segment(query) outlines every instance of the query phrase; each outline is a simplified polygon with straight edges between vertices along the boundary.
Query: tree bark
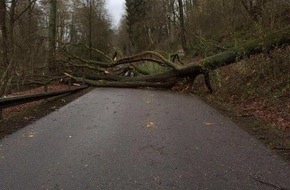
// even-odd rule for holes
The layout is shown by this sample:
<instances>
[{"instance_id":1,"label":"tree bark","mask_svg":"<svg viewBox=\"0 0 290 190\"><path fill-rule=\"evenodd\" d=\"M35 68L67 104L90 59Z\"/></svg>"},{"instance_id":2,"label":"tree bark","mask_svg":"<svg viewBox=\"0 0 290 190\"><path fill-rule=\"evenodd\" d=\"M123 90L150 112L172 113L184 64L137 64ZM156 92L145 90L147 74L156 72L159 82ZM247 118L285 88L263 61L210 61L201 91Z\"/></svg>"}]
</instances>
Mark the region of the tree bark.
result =
<instances>
[{"instance_id":1,"label":"tree bark","mask_svg":"<svg viewBox=\"0 0 290 190\"><path fill-rule=\"evenodd\" d=\"M262 11L263 7L267 2L269 0L241 0L241 2L244 7L249 15L253 20L253 21L258 22L259 22L262 17Z\"/></svg>"},{"instance_id":2,"label":"tree bark","mask_svg":"<svg viewBox=\"0 0 290 190\"><path fill-rule=\"evenodd\" d=\"M180 27L181 42L183 50L183 51L187 52L186 38L185 31L184 13L184 8L182 0L178 0L179 7Z\"/></svg>"},{"instance_id":3,"label":"tree bark","mask_svg":"<svg viewBox=\"0 0 290 190\"><path fill-rule=\"evenodd\" d=\"M57 1L55 0L50 0L50 7L49 24L49 45L48 62L48 66L50 74L53 74L56 70L55 59L56 41L56 23L57 5Z\"/></svg>"},{"instance_id":4,"label":"tree bark","mask_svg":"<svg viewBox=\"0 0 290 190\"><path fill-rule=\"evenodd\" d=\"M173 86L176 82L177 81L160 82L155 82L155 83L143 81L136 81L132 82L126 81L113 81L97 80L99 81L84 78L80 77L76 77L71 75L66 75L69 77L79 82L84 82L87 84L97 87L109 87L128 88L137 88L144 87L163 88L169 88Z\"/></svg>"},{"instance_id":5,"label":"tree bark","mask_svg":"<svg viewBox=\"0 0 290 190\"><path fill-rule=\"evenodd\" d=\"M2 55L2 65L6 67L9 65L9 49L8 38L6 22L6 1L4 0L0 0L0 25L2 33L2 37L1 35L2 41L1 49Z\"/></svg>"},{"instance_id":6,"label":"tree bark","mask_svg":"<svg viewBox=\"0 0 290 190\"><path fill-rule=\"evenodd\" d=\"M10 14L8 15L10 15L9 24L9 42L11 54L13 55L14 49L14 38L15 18L16 4L17 4L16 0L11 0Z\"/></svg>"},{"instance_id":7,"label":"tree bark","mask_svg":"<svg viewBox=\"0 0 290 190\"><path fill-rule=\"evenodd\" d=\"M8 89L7 88L8 85L11 78L10 75L10 73L12 69L12 64L9 57L10 56L9 37L7 31L6 18L7 20L6 13L7 13L6 6L6 1L4 0L0 0L0 24L2 36L2 42L0 51L2 54L2 60L0 64L1 67L2 65L4 69L5 67L5 72L2 74L0 82L0 97L6 93Z\"/></svg>"},{"instance_id":8,"label":"tree bark","mask_svg":"<svg viewBox=\"0 0 290 190\"><path fill-rule=\"evenodd\" d=\"M89 37L88 41L89 43L89 49L90 47L89 52L89 58L92 59L92 19L93 7L94 3L93 0L89 0L89 34L88 39Z\"/></svg>"}]
</instances>

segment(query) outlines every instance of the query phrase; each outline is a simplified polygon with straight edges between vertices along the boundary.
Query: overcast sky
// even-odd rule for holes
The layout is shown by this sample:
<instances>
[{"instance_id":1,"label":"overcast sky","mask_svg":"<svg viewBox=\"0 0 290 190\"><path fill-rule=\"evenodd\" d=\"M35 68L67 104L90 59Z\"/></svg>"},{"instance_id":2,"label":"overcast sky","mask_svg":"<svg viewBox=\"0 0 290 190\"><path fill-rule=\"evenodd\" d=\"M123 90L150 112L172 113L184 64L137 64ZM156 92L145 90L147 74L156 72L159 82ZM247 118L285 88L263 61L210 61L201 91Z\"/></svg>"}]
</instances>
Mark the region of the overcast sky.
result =
<instances>
[{"instance_id":1,"label":"overcast sky","mask_svg":"<svg viewBox=\"0 0 290 190\"><path fill-rule=\"evenodd\" d=\"M116 26L117 26L121 18L124 13L125 7L125 0L106 0L106 8L108 9L109 13L111 16L113 20L113 25Z\"/></svg>"}]
</instances>

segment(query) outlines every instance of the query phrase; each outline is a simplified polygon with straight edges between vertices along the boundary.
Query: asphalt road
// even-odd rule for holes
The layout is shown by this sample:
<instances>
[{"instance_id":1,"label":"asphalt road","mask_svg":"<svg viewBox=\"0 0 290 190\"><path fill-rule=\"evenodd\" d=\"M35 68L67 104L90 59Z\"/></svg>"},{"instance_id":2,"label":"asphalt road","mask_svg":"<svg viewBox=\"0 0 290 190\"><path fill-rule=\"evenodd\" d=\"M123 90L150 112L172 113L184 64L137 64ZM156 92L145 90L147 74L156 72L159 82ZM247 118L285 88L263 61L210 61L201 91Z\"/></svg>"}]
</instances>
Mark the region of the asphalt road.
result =
<instances>
[{"instance_id":1,"label":"asphalt road","mask_svg":"<svg viewBox=\"0 0 290 190\"><path fill-rule=\"evenodd\" d=\"M270 190L279 188L290 188L290 166L272 153L259 142L238 127L227 118L195 97L162 91L115 89L96 89L46 117L0 141L0 190L6 190L63 189L67 190L102 189L184 189L199 190L210 189L214 190L239 189L253 189Z\"/></svg>"}]
</instances>

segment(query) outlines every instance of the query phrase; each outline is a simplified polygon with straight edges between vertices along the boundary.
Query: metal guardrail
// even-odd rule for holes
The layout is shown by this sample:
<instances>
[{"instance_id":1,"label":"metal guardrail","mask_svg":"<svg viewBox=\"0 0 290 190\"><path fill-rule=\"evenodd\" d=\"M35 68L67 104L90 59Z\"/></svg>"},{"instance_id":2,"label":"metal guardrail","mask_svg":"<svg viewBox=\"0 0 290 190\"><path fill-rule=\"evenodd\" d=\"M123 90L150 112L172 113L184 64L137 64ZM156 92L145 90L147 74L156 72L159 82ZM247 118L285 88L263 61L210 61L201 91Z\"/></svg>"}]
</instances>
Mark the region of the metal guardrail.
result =
<instances>
[{"instance_id":1,"label":"metal guardrail","mask_svg":"<svg viewBox=\"0 0 290 190\"><path fill-rule=\"evenodd\" d=\"M62 91L45 93L36 94L28 95L16 96L14 97L0 98L0 121L2 118L2 113L3 109L19 105L40 100L49 98L61 95L72 93L82 90L88 87L89 86L82 86L74 89L70 89Z\"/></svg>"}]
</instances>

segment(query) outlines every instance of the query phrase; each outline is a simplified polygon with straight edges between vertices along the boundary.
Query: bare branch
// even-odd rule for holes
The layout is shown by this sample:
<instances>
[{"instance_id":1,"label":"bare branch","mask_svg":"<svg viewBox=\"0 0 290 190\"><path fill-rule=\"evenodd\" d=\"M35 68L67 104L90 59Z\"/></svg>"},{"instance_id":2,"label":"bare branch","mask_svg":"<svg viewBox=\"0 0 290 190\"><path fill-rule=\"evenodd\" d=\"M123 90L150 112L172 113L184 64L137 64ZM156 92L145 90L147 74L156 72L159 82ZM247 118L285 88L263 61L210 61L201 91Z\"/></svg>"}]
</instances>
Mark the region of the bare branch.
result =
<instances>
[{"instance_id":1,"label":"bare branch","mask_svg":"<svg viewBox=\"0 0 290 190\"><path fill-rule=\"evenodd\" d=\"M152 51L147 51L128 57L118 60L117 63L120 62L124 62L126 61L140 59L142 57L151 56L155 57L161 60L162 62L175 70L179 70L181 67L178 65L167 59L159 53Z\"/></svg>"},{"instance_id":2,"label":"bare branch","mask_svg":"<svg viewBox=\"0 0 290 190\"><path fill-rule=\"evenodd\" d=\"M16 22L29 8L33 5L34 6L37 0L32 0L34 1L31 1L29 5L20 13L18 14L19 15L14 18L14 22Z\"/></svg>"}]
</instances>

